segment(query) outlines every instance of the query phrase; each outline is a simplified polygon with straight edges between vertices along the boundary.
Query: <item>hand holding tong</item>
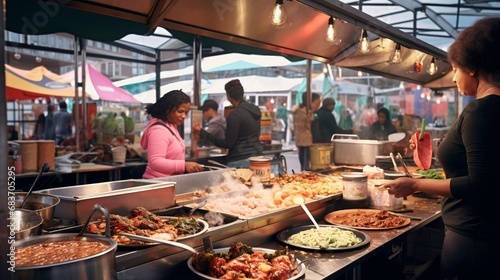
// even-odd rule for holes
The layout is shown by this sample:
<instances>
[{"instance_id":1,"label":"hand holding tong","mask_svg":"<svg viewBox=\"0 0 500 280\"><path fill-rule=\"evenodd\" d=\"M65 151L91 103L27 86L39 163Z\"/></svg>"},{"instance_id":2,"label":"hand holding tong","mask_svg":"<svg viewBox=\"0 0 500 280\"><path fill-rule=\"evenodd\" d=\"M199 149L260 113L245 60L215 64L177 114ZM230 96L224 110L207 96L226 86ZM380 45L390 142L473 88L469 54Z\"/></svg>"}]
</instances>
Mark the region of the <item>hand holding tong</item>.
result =
<instances>
[{"instance_id":1,"label":"hand holding tong","mask_svg":"<svg viewBox=\"0 0 500 280\"><path fill-rule=\"evenodd\" d=\"M413 177L409 171L400 153L398 153L397 156L399 159L402 165L404 170L407 177L413 178Z\"/></svg>"}]
</instances>

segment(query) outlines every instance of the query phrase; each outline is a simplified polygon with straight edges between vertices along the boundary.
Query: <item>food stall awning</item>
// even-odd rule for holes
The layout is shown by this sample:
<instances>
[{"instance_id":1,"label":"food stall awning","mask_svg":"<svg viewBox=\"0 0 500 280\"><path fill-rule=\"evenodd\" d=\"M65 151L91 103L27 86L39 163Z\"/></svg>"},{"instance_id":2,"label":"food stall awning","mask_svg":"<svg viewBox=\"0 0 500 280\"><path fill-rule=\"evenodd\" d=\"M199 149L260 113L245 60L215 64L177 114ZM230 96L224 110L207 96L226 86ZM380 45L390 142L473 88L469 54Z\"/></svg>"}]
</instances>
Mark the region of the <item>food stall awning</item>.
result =
<instances>
[{"instance_id":1,"label":"food stall awning","mask_svg":"<svg viewBox=\"0 0 500 280\"><path fill-rule=\"evenodd\" d=\"M270 24L269 16L276 2L271 0L210 1L202 0L181 1L177 0L123 1L102 0L88 1L67 1L56 4L52 2L19 1L7 0L7 29L26 34L43 34L57 32L68 32L84 38L113 40L126 33L147 34L153 32L157 26L165 27L174 37L191 44L194 34L201 36L203 47L219 47L225 50L242 52L259 50L315 60L340 66L351 67L372 73L420 84L428 84L445 76L450 68L444 51L352 7L348 4L335 0L305 0L283 1L288 15L286 23L276 28ZM424 70L432 57L436 58L441 70L433 76L424 71L418 74L412 73L414 59L425 55ZM408 61L401 64L388 65L387 60L382 60L395 48L395 42L402 44L403 50L407 50ZM362 29L366 30L371 41L372 51L366 55L358 56L357 46ZM338 36L342 41L337 45L332 45L324 39L330 16L335 18L335 27ZM39 14L57 9L45 25L36 25L28 19L36 19ZM377 41L384 40L383 46ZM438 83L447 86L444 82Z\"/></svg>"},{"instance_id":2,"label":"food stall awning","mask_svg":"<svg viewBox=\"0 0 500 280\"><path fill-rule=\"evenodd\" d=\"M19 100L25 100L34 99L42 97L63 97L70 98L75 96L75 88L69 83L64 80L61 76L50 71L43 66L39 66L29 70L24 70L13 67L9 65L5 65L6 91L7 99L8 101Z\"/></svg>"}]
</instances>

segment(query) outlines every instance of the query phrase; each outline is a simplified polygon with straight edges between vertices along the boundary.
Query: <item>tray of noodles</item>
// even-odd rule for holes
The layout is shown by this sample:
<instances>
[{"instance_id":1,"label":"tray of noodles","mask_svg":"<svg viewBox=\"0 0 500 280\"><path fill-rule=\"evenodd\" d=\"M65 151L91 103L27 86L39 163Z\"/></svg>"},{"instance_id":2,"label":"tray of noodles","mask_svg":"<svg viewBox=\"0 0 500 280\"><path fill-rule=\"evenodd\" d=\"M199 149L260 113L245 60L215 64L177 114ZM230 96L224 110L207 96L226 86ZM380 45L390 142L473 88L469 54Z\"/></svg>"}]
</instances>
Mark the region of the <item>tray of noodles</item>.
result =
<instances>
[{"instance_id":1,"label":"tray of noodles","mask_svg":"<svg viewBox=\"0 0 500 280\"><path fill-rule=\"evenodd\" d=\"M317 250L338 251L356 249L364 246L370 243L371 237L360 231L354 229L332 225L318 225L321 227L318 229L313 225L306 225L302 226L286 229L277 234L277 238L282 242L295 247L312 250Z\"/></svg>"}]
</instances>

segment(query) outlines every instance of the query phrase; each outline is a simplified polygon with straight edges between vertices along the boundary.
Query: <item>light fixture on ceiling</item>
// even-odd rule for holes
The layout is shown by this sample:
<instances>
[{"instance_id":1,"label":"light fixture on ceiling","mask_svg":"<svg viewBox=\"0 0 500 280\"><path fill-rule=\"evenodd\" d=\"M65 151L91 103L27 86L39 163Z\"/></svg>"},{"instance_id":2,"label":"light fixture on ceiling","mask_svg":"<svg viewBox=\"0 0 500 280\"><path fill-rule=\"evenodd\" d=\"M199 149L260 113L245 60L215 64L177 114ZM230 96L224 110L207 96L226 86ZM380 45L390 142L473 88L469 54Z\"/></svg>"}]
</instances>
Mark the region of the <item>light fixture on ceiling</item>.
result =
<instances>
[{"instance_id":1,"label":"light fixture on ceiling","mask_svg":"<svg viewBox=\"0 0 500 280\"><path fill-rule=\"evenodd\" d=\"M273 9L271 16L270 15L271 24L275 26L279 26L283 25L286 21L287 17L287 13L285 8L283 4L283 0L276 0L276 3Z\"/></svg>"},{"instance_id":2,"label":"light fixture on ceiling","mask_svg":"<svg viewBox=\"0 0 500 280\"><path fill-rule=\"evenodd\" d=\"M16 49L14 56L14 58L18 60L21 59L21 55Z\"/></svg>"},{"instance_id":3,"label":"light fixture on ceiling","mask_svg":"<svg viewBox=\"0 0 500 280\"><path fill-rule=\"evenodd\" d=\"M363 73L362 71L358 71L357 73L358 77L360 77L364 74Z\"/></svg>"},{"instance_id":4,"label":"light fixture on ceiling","mask_svg":"<svg viewBox=\"0 0 500 280\"><path fill-rule=\"evenodd\" d=\"M397 43L393 53L392 54L390 59L389 62L395 64L402 62L401 49L401 45L398 43Z\"/></svg>"},{"instance_id":5,"label":"light fixture on ceiling","mask_svg":"<svg viewBox=\"0 0 500 280\"><path fill-rule=\"evenodd\" d=\"M337 45L341 43L342 40L338 38L337 33L334 27L335 23L335 19L332 17L330 17L328 21L328 26L326 34L326 39L329 43L333 45Z\"/></svg>"},{"instance_id":6,"label":"light fixture on ceiling","mask_svg":"<svg viewBox=\"0 0 500 280\"><path fill-rule=\"evenodd\" d=\"M41 57L37 55L35 59L36 62L38 63L42 62L42 58Z\"/></svg>"},{"instance_id":7,"label":"light fixture on ceiling","mask_svg":"<svg viewBox=\"0 0 500 280\"><path fill-rule=\"evenodd\" d=\"M431 75L433 75L437 73L438 69L437 62L436 64L435 57L433 57L430 63L427 68L427 73Z\"/></svg>"},{"instance_id":8,"label":"light fixture on ceiling","mask_svg":"<svg viewBox=\"0 0 500 280\"><path fill-rule=\"evenodd\" d=\"M369 52L370 50L370 44L366 30L362 29L360 38L359 40L358 49L361 53L365 54Z\"/></svg>"}]
</instances>

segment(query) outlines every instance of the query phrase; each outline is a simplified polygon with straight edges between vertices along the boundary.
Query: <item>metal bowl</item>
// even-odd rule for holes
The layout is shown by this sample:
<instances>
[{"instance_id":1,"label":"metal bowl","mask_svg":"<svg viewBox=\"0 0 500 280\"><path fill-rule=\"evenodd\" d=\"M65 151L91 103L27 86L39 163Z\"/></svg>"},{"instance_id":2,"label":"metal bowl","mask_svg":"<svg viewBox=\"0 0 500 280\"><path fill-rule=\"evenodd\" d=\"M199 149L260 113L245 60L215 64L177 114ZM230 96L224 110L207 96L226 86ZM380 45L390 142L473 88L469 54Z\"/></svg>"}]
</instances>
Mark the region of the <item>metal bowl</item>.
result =
<instances>
[{"instance_id":1,"label":"metal bowl","mask_svg":"<svg viewBox=\"0 0 500 280\"><path fill-rule=\"evenodd\" d=\"M15 209L11 218L13 222L14 227L13 229L15 233L16 240L18 240L33 236L40 235L41 231L42 220L43 220L41 216L34 211L22 209Z\"/></svg>"},{"instance_id":2,"label":"metal bowl","mask_svg":"<svg viewBox=\"0 0 500 280\"><path fill-rule=\"evenodd\" d=\"M58 197L51 195L35 193L31 193L28 198L28 200L25 205L23 209L31 210L35 212L42 217L43 221L42 225L45 229L51 226L53 222L53 217L55 206L61 201ZM23 202L27 192L15 192L15 205L16 209L20 208Z\"/></svg>"}]
</instances>

